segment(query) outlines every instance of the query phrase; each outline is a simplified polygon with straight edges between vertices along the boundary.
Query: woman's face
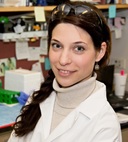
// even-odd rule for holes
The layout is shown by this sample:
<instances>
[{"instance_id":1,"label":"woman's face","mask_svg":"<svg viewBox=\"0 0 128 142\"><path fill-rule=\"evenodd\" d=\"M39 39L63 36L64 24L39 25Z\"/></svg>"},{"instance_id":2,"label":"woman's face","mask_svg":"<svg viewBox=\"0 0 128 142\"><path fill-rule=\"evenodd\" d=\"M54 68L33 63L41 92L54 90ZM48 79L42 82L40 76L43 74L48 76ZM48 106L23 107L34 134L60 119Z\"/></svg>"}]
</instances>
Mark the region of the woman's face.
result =
<instances>
[{"instance_id":1,"label":"woman's face","mask_svg":"<svg viewBox=\"0 0 128 142\"><path fill-rule=\"evenodd\" d=\"M95 62L100 60L99 53L101 52L96 51L94 48L94 46L92 40L90 36L87 32L80 28L71 24L65 23L60 23L62 24L58 24L54 29L52 33L52 37L51 39L49 53L49 57L52 69L55 75L56 79L61 86L66 87L73 85L82 80L85 80L91 77L93 70Z\"/></svg>"}]
</instances>

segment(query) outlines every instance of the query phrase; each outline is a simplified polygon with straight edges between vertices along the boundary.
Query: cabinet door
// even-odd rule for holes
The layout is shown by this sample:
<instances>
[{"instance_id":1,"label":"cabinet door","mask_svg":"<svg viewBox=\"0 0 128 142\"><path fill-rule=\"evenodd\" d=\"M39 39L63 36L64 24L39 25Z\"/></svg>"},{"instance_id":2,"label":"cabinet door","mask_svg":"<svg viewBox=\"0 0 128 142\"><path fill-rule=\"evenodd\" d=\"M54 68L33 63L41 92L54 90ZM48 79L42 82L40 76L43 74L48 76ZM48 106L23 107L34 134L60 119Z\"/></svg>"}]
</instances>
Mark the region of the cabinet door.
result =
<instances>
[{"instance_id":1,"label":"cabinet door","mask_svg":"<svg viewBox=\"0 0 128 142\"><path fill-rule=\"evenodd\" d=\"M122 132L122 142L128 142L128 127L127 129L123 129Z\"/></svg>"}]
</instances>

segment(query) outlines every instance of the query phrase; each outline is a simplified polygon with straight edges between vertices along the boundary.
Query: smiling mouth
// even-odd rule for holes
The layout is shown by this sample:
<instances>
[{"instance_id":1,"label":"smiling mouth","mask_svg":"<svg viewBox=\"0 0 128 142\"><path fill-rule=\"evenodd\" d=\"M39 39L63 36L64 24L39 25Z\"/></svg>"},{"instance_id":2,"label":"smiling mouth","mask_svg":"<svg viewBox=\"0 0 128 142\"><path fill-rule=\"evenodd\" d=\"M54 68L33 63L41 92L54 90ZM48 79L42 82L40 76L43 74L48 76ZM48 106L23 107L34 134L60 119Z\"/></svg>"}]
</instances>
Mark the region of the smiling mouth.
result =
<instances>
[{"instance_id":1,"label":"smiling mouth","mask_svg":"<svg viewBox=\"0 0 128 142\"><path fill-rule=\"evenodd\" d=\"M70 73L70 71L64 70L59 70L60 72L66 74Z\"/></svg>"},{"instance_id":2,"label":"smiling mouth","mask_svg":"<svg viewBox=\"0 0 128 142\"><path fill-rule=\"evenodd\" d=\"M73 73L75 72L73 71L65 70L59 69L59 74L63 76L67 76L72 74Z\"/></svg>"}]
</instances>

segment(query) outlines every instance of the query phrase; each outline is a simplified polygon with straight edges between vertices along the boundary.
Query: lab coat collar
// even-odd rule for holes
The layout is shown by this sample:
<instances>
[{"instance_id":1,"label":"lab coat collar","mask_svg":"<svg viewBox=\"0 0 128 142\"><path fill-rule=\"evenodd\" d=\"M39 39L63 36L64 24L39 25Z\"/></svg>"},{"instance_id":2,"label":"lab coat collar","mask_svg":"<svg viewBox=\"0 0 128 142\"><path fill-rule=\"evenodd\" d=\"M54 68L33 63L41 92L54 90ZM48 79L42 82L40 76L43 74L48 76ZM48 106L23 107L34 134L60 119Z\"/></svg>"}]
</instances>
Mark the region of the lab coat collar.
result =
<instances>
[{"instance_id":1,"label":"lab coat collar","mask_svg":"<svg viewBox=\"0 0 128 142\"><path fill-rule=\"evenodd\" d=\"M100 86L99 90L98 90L89 97L83 102L82 102L78 108L77 109L78 111L82 113L87 117L90 119L94 117L103 107L106 102L107 98L106 97L106 87L103 83L96 81L96 83L100 85Z\"/></svg>"}]
</instances>

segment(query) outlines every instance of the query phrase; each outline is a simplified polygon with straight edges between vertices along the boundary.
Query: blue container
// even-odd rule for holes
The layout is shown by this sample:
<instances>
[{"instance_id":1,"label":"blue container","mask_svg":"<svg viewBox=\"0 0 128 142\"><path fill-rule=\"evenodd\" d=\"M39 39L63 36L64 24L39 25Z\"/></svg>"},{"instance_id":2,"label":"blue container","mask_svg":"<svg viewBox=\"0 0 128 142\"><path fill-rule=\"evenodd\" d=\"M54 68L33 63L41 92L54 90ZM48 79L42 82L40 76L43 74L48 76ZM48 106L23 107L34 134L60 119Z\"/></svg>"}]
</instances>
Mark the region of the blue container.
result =
<instances>
[{"instance_id":1,"label":"blue container","mask_svg":"<svg viewBox=\"0 0 128 142\"><path fill-rule=\"evenodd\" d=\"M48 5L47 4L46 0L37 0L36 5L44 6Z\"/></svg>"}]
</instances>

